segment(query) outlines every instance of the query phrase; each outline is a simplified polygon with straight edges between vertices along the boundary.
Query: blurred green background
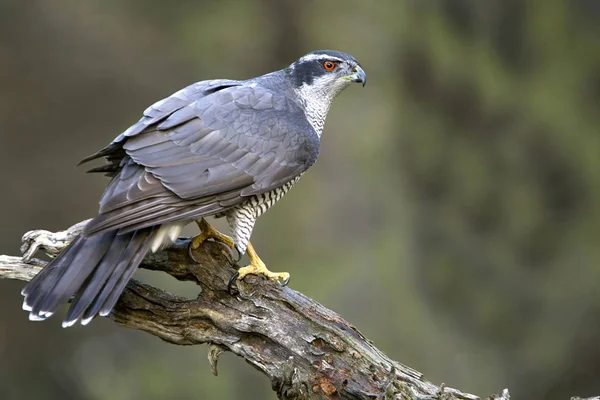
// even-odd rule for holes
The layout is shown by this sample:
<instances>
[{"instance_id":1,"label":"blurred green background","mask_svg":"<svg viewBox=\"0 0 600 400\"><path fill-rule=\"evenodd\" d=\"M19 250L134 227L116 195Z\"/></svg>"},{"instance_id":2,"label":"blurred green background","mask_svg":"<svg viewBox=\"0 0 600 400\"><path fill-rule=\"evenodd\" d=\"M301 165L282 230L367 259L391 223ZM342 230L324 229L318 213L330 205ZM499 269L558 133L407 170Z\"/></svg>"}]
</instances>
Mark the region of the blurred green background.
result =
<instances>
[{"instance_id":1,"label":"blurred green background","mask_svg":"<svg viewBox=\"0 0 600 400\"><path fill-rule=\"evenodd\" d=\"M291 286L340 313L390 356L421 371L430 380L484 396L508 386L515 399L563 399L600 394L600 116L600 3L596 0L401 0L257 1L235 0L180 1L136 0L0 0L0 203L1 209L0 254L18 255L21 235L31 229L61 230L94 214L106 180L73 167L80 159L102 147L139 118L144 107L193 82L211 78L249 78L284 67L309 50L332 48L355 55L369 75L367 87L351 86L333 105L324 133L320 160L282 202L260 219L253 236L255 247L272 270L292 273ZM222 357L218 379L210 375L205 347L177 347L140 332L123 329L103 318L84 328L61 329L59 318L35 325L21 309L20 282L0 280L0 399L275 399L267 379L230 353ZM196 288L164 276L145 273L141 278L174 292L195 296Z\"/></svg>"}]
</instances>

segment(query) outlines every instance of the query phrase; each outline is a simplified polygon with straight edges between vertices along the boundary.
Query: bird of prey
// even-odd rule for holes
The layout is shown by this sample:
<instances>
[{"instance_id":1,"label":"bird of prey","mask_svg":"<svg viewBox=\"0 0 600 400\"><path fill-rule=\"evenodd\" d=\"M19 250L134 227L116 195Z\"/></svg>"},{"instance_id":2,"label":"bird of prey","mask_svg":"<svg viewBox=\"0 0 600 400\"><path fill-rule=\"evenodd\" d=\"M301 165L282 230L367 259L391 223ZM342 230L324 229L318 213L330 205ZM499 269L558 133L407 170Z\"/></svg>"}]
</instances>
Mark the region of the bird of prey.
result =
<instances>
[{"instance_id":1,"label":"bird of prey","mask_svg":"<svg viewBox=\"0 0 600 400\"><path fill-rule=\"evenodd\" d=\"M44 268L21 292L24 296L23 309L29 312L30 320L43 320L54 314L60 305L72 299L62 327L68 327L79 321L85 325L97 315L108 315L134 272L148 251L156 252L176 239L184 225L195 221L202 232L189 242L193 250L209 237L236 249L239 255L247 253L250 264L239 269L232 279L242 279L249 274L261 274L272 280L288 281L290 274L269 272L249 241L256 219L287 193L317 158L326 115L335 97L353 82L366 84L366 74L354 57L338 51L322 50L308 53L284 69L246 80L217 79L197 82L152 105L144 111L142 118L101 150L81 162L105 158L106 164L89 172L103 172L112 178L101 197L99 211L76 239ZM231 237L216 231L204 220L206 216L225 217L231 229Z\"/></svg>"}]
</instances>

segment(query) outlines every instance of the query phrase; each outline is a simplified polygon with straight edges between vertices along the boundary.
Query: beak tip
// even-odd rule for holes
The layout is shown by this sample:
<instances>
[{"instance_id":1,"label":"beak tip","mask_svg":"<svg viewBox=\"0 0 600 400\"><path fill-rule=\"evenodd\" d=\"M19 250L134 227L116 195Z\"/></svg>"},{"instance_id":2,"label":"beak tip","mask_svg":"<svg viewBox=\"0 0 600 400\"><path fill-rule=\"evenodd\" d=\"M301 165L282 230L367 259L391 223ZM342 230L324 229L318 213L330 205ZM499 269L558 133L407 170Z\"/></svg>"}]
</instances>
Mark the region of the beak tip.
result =
<instances>
[{"instance_id":1,"label":"beak tip","mask_svg":"<svg viewBox=\"0 0 600 400\"><path fill-rule=\"evenodd\" d=\"M352 81L356 83L362 83L363 88L366 84L366 74L364 70L359 66L356 66L353 72L355 73L352 76Z\"/></svg>"}]
</instances>

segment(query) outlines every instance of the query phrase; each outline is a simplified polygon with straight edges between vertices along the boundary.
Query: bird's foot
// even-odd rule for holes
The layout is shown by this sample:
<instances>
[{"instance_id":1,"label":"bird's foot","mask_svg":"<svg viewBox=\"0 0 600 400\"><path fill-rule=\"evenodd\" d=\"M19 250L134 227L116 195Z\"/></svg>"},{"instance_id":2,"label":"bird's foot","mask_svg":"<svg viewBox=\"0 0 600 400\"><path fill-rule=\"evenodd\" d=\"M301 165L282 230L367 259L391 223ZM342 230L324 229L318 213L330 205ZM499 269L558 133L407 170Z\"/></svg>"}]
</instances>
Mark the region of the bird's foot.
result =
<instances>
[{"instance_id":1,"label":"bird's foot","mask_svg":"<svg viewBox=\"0 0 600 400\"><path fill-rule=\"evenodd\" d=\"M264 275L267 279L281 282L284 287L289 283L290 275L288 272L271 272L257 255L252 245L249 242L247 249L247 253L250 260L250 264L241 268L235 273L231 277L228 284L228 291L231 293L232 286L236 281L244 279L247 275Z\"/></svg>"},{"instance_id":2,"label":"bird's foot","mask_svg":"<svg viewBox=\"0 0 600 400\"><path fill-rule=\"evenodd\" d=\"M205 241L211 238L224 244L232 249L235 249L234 243L232 238L228 236L223 234L215 229L203 218L199 221L195 221L202 232L190 239L190 243L188 249L189 256L193 260L198 263L198 261L194 258L192 250L196 249Z\"/></svg>"},{"instance_id":3,"label":"bird's foot","mask_svg":"<svg viewBox=\"0 0 600 400\"><path fill-rule=\"evenodd\" d=\"M250 275L263 275L270 280L274 280L281 281L283 285L287 285L290 278L290 274L286 272L278 272L280 273L272 272L267 269L263 262L259 264L250 264L246 266L241 268L237 271L235 275L235 279L239 280L243 280L245 276Z\"/></svg>"}]
</instances>

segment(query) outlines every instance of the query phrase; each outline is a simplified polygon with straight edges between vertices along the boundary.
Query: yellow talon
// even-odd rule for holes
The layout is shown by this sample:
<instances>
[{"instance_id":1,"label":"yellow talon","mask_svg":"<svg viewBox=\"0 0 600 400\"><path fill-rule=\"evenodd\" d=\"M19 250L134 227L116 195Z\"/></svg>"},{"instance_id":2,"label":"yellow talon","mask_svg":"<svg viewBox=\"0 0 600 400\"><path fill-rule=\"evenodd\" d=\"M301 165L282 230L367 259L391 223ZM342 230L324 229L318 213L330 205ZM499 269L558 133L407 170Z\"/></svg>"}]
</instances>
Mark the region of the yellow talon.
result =
<instances>
[{"instance_id":1,"label":"yellow talon","mask_svg":"<svg viewBox=\"0 0 600 400\"><path fill-rule=\"evenodd\" d=\"M286 272L276 273L269 271L264 263L258 256L251 243L249 243L247 247L247 252L250 262L250 264L246 266L239 269L237 275L237 280L242 280L245 276L250 275L263 275L271 280L278 280L282 281L285 286L288 283L290 278L290 274Z\"/></svg>"},{"instance_id":2,"label":"yellow talon","mask_svg":"<svg viewBox=\"0 0 600 400\"><path fill-rule=\"evenodd\" d=\"M221 233L215 229L203 218L199 221L196 221L201 233L194 237L190 239L190 245L192 249L196 249L206 240L210 238L223 243L232 249L234 249L234 243L232 238L228 236Z\"/></svg>"}]
</instances>

